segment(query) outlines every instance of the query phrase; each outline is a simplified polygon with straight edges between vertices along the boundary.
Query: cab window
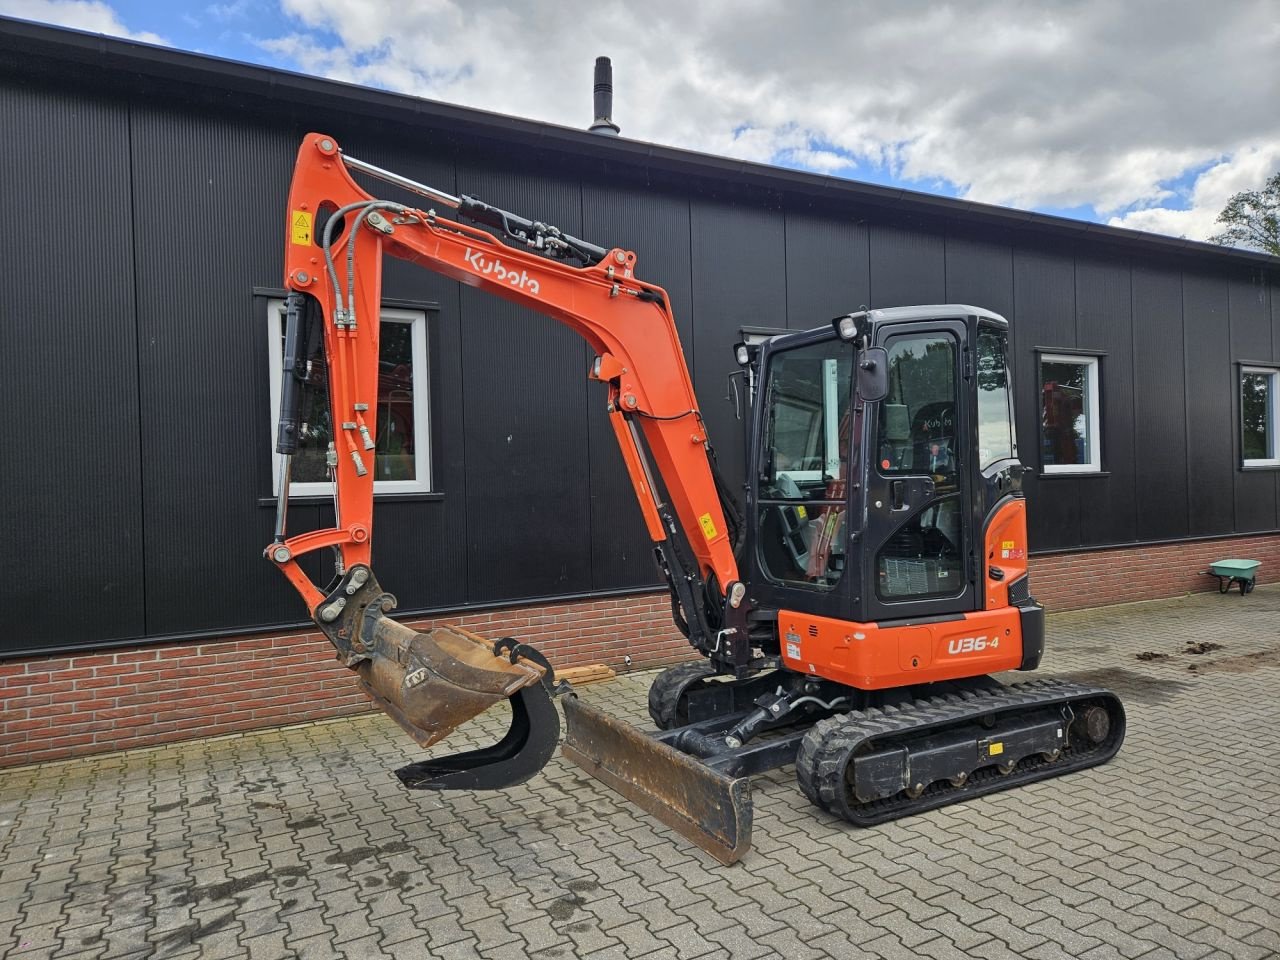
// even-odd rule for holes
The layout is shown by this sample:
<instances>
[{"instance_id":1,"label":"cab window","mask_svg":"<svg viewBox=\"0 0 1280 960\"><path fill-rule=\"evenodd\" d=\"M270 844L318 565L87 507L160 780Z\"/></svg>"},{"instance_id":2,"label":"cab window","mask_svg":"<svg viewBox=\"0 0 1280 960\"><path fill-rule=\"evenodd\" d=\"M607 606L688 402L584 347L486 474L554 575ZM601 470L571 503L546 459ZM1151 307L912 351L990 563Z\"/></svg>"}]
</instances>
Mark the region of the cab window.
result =
<instances>
[{"instance_id":1,"label":"cab window","mask_svg":"<svg viewBox=\"0 0 1280 960\"><path fill-rule=\"evenodd\" d=\"M958 595L964 588L962 561L963 514L960 481L964 451L957 432L957 345L952 335L932 333L895 338L888 343L889 392L881 406L878 433L878 465L882 476L926 475L933 480L932 497L915 508L885 542L876 558L876 589L881 600L895 602Z\"/></svg>"},{"instance_id":2,"label":"cab window","mask_svg":"<svg viewBox=\"0 0 1280 960\"><path fill-rule=\"evenodd\" d=\"M845 487L849 458L853 347L835 339L774 354L768 367L760 480L758 539L763 569L770 578L787 583L823 588L833 587L843 573L845 554Z\"/></svg>"}]
</instances>

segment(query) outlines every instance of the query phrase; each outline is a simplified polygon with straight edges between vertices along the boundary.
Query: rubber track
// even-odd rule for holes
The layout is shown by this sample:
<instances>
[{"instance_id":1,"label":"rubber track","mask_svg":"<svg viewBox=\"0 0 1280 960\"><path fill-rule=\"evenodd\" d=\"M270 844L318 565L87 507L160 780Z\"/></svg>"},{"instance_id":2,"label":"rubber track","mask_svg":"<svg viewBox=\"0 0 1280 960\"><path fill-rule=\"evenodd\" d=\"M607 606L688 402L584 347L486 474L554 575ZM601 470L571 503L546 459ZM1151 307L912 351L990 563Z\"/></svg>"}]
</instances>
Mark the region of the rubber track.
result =
<instances>
[{"instance_id":1,"label":"rubber track","mask_svg":"<svg viewBox=\"0 0 1280 960\"><path fill-rule=\"evenodd\" d=\"M982 691L970 691L914 701L904 706L853 711L820 721L804 737L796 761L797 778L803 794L814 804L858 826L869 826L981 795L1103 763L1115 755L1124 739L1125 721L1123 708L1115 694L1105 689L1056 679L1047 679ZM1112 728L1103 743L1085 748L1073 744L1055 761L1026 757L1012 774L1000 775L992 766L973 772L962 787L953 787L945 781L930 785L921 796L911 800L903 793L862 805L853 798L844 774L855 753L875 740L877 748L891 743L899 736L971 722L984 715L1056 706L1088 700L1108 707Z\"/></svg>"},{"instance_id":2,"label":"rubber track","mask_svg":"<svg viewBox=\"0 0 1280 960\"><path fill-rule=\"evenodd\" d=\"M671 729L676 723L680 698L693 682L715 676L715 670L707 661L696 661L676 665L665 670L653 681L648 694L648 708L652 721L662 730Z\"/></svg>"}]
</instances>

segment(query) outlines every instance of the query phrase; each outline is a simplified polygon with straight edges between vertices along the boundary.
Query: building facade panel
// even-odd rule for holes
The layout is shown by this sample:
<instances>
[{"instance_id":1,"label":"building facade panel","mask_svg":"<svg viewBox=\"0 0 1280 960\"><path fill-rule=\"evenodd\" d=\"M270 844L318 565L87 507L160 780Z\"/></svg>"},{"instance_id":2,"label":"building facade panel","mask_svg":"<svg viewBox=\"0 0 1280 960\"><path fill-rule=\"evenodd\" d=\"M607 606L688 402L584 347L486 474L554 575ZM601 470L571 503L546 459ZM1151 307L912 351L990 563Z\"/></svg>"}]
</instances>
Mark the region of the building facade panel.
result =
<instances>
[{"instance_id":1,"label":"building facade panel","mask_svg":"<svg viewBox=\"0 0 1280 960\"><path fill-rule=\"evenodd\" d=\"M938 230L930 231L914 224L910 226L873 222L870 227L870 306L877 307L944 302L946 294L946 271L944 238Z\"/></svg>"},{"instance_id":2,"label":"building facade panel","mask_svg":"<svg viewBox=\"0 0 1280 960\"><path fill-rule=\"evenodd\" d=\"M591 522L589 477L587 356L580 337L568 328L530 310L466 286L461 296L465 437L467 466L465 495L469 524L467 564L469 601L474 602L578 592L591 589ZM581 233L581 191L576 181L518 171L505 164L475 157L459 164L459 191L482 198L485 202L554 224L574 236Z\"/></svg>"},{"instance_id":3,"label":"building facade panel","mask_svg":"<svg viewBox=\"0 0 1280 960\"><path fill-rule=\"evenodd\" d=\"M1204 536L1235 531L1234 480L1238 468L1235 458L1236 403L1229 331L1228 283L1224 276L1188 272L1183 275L1187 405L1188 449L1189 526L1191 535Z\"/></svg>"},{"instance_id":4,"label":"building facade panel","mask_svg":"<svg viewBox=\"0 0 1280 960\"><path fill-rule=\"evenodd\" d=\"M945 237L945 302L970 304L984 307L1011 319L1015 316L1013 273L1013 254L1011 245L1004 240L960 233L953 226ZM1010 348L1015 354L1021 347L1019 340L1020 324L1011 324L1010 337Z\"/></svg>"},{"instance_id":5,"label":"building facade panel","mask_svg":"<svg viewBox=\"0 0 1280 960\"><path fill-rule=\"evenodd\" d=\"M753 206L703 196L691 199L691 265L693 308L693 382L709 432L730 483L741 484L744 459L743 429L726 397L729 376L738 370L732 349L743 326L785 327L787 314L784 223L780 212L761 203Z\"/></svg>"},{"instance_id":6,"label":"building facade panel","mask_svg":"<svg viewBox=\"0 0 1280 960\"><path fill-rule=\"evenodd\" d=\"M615 185L583 179L582 188L582 237L603 246L617 246L637 252L637 276L666 290L683 348L691 353L693 341L690 264L690 220L688 199L643 189L627 184ZM593 381L587 385L590 454L591 538L579 548L591 554L591 588L601 591L650 585L660 581L650 541L607 414L607 387ZM591 351L583 346L584 371Z\"/></svg>"},{"instance_id":7,"label":"building facade panel","mask_svg":"<svg viewBox=\"0 0 1280 960\"><path fill-rule=\"evenodd\" d=\"M280 197L287 196L292 133L249 118L152 107L136 101L131 108L132 217L136 227L137 321L140 375L135 386L140 404L148 598L148 633L236 628L250 610L259 624L298 619L296 612L259 576L245 576L247 556L259 555L270 534L271 518L259 509L258 453L269 440L269 423L261 404L266 314L255 311L253 288L280 283L281 241L271 228L279 222Z\"/></svg>"},{"instance_id":8,"label":"building facade panel","mask_svg":"<svg viewBox=\"0 0 1280 960\"><path fill-rule=\"evenodd\" d=\"M1188 505L1187 436L1183 304L1181 276L1173 271L1135 265L1132 273L1134 362L1133 366L1134 422L1135 506L1136 535L1139 540L1173 539L1188 535Z\"/></svg>"},{"instance_id":9,"label":"building facade panel","mask_svg":"<svg viewBox=\"0 0 1280 960\"><path fill-rule=\"evenodd\" d=\"M761 324L765 326L783 326L795 330L809 329L827 322L838 315L856 310L870 303L868 230L865 224L789 207L785 214L786 304L785 324Z\"/></svg>"},{"instance_id":10,"label":"building facade panel","mask_svg":"<svg viewBox=\"0 0 1280 960\"><path fill-rule=\"evenodd\" d=\"M1076 267L1077 350L1093 351L1099 358L1100 388L1100 431L1102 476L1080 480L1081 518L1079 541L1082 546L1124 543L1136 540L1133 371L1134 363L1131 278L1128 261L1118 258L1099 260L1078 255Z\"/></svg>"},{"instance_id":11,"label":"building facade panel","mask_svg":"<svg viewBox=\"0 0 1280 960\"><path fill-rule=\"evenodd\" d=\"M0 126L5 132L5 230L0 238L0 251L5 267L4 347L0 348L0 399L4 404L7 437L0 525L10 546L0 561L0 595L8 627L0 641L0 655L45 646L130 638L145 633L144 526L140 456L134 231L130 207L129 116L128 105L92 95L28 88L0 96Z\"/></svg>"}]
</instances>

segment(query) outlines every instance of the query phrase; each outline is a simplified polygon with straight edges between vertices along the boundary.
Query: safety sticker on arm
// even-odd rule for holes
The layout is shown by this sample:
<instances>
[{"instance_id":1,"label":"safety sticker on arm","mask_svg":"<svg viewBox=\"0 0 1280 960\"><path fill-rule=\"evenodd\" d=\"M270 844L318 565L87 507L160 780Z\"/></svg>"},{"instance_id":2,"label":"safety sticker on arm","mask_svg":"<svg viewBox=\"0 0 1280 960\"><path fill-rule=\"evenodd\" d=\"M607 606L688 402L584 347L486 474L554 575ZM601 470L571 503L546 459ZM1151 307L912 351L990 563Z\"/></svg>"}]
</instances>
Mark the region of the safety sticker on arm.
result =
<instances>
[{"instance_id":1,"label":"safety sticker on arm","mask_svg":"<svg viewBox=\"0 0 1280 960\"><path fill-rule=\"evenodd\" d=\"M312 226L313 220L311 212L300 210L291 211L291 242L296 245L310 245L312 240Z\"/></svg>"},{"instance_id":2,"label":"safety sticker on arm","mask_svg":"<svg viewBox=\"0 0 1280 960\"><path fill-rule=\"evenodd\" d=\"M717 535L717 529L710 514L706 513L699 517L699 522L705 537L709 541L713 540Z\"/></svg>"}]
</instances>

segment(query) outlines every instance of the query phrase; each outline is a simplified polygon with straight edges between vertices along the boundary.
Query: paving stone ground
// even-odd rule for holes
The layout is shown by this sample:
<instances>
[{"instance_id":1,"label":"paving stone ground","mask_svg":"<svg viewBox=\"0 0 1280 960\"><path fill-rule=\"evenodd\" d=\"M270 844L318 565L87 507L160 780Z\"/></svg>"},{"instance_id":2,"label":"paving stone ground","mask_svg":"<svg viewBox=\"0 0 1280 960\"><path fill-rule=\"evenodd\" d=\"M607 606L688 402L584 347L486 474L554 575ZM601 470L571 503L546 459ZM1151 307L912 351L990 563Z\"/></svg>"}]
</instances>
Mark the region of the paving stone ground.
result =
<instances>
[{"instance_id":1,"label":"paving stone ground","mask_svg":"<svg viewBox=\"0 0 1280 960\"><path fill-rule=\"evenodd\" d=\"M859 832L806 804L788 768L755 781L755 847L741 864L721 866L559 757L534 781L502 793L413 794L402 790L389 769L419 757L408 738L381 715L0 772L0 956L15 958L421 958L767 958L1147 958L1258 960L1280 953L1280 589L1266 586L1247 597L1213 595L1052 616L1043 675L1064 675L1109 685L1125 699L1131 728L1122 753L1106 766ZM649 674L584 688L582 695L642 724ZM499 733L502 719L487 716L453 739L452 749L475 746ZM1221 643L1222 649L1198 655L1185 652L1189 641Z\"/></svg>"}]
</instances>

